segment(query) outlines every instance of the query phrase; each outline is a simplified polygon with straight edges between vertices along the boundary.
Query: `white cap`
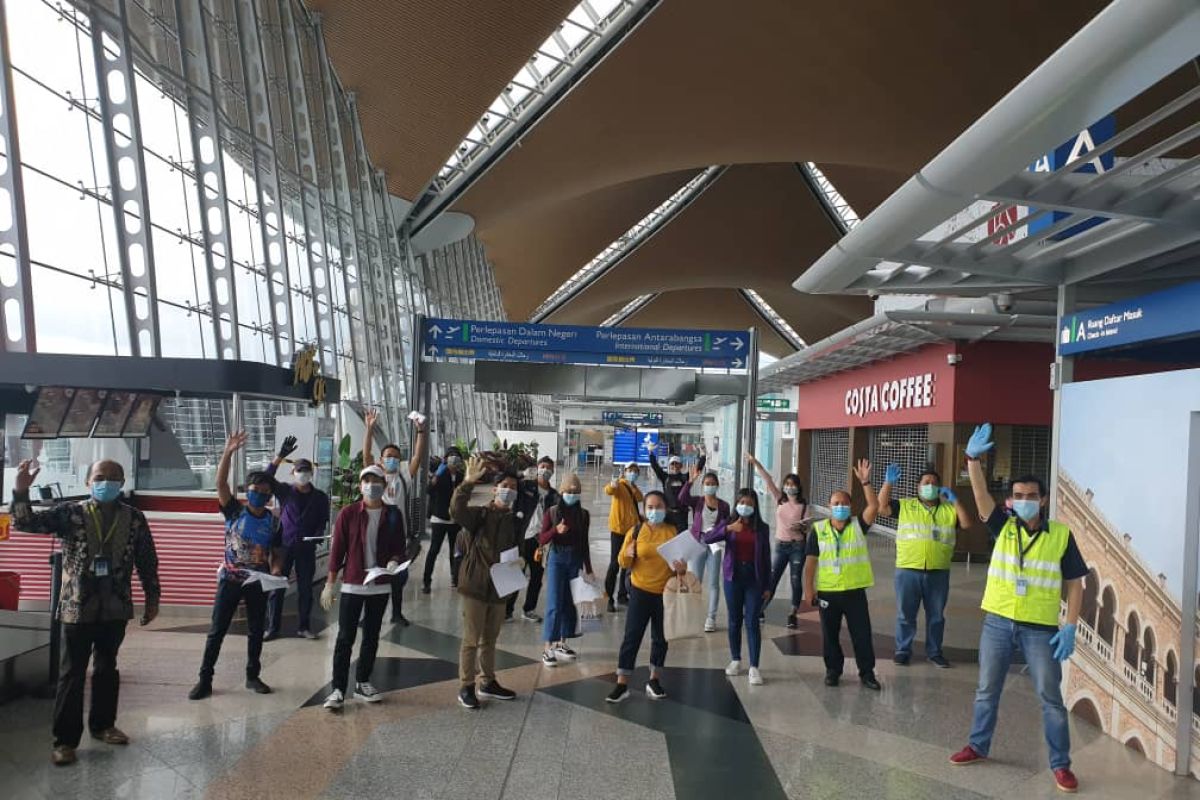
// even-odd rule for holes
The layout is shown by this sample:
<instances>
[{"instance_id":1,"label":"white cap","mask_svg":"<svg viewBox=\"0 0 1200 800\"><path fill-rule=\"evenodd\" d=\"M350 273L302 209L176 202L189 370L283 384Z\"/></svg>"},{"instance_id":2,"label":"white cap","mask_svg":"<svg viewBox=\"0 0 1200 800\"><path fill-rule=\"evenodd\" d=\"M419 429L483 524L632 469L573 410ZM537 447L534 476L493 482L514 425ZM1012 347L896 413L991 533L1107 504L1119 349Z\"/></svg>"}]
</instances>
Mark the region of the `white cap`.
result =
<instances>
[{"instance_id":1,"label":"white cap","mask_svg":"<svg viewBox=\"0 0 1200 800\"><path fill-rule=\"evenodd\" d=\"M677 455L671 455L668 460L668 464L682 463L681 458Z\"/></svg>"},{"instance_id":2,"label":"white cap","mask_svg":"<svg viewBox=\"0 0 1200 800\"><path fill-rule=\"evenodd\" d=\"M386 481L387 479L387 475L383 468L377 464L373 464L366 467L360 471L360 480L368 475L374 475Z\"/></svg>"}]
</instances>

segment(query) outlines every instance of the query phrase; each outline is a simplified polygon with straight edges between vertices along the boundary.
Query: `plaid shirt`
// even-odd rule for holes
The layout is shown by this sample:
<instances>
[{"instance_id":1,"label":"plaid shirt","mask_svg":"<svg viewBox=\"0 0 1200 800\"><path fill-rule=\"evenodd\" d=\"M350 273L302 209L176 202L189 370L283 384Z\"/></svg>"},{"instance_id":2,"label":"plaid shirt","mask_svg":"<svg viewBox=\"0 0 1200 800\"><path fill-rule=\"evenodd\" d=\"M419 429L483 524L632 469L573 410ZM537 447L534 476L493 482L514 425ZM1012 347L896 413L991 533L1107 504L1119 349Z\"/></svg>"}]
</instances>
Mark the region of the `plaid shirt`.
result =
<instances>
[{"instance_id":1,"label":"plaid shirt","mask_svg":"<svg viewBox=\"0 0 1200 800\"><path fill-rule=\"evenodd\" d=\"M116 523L106 544L100 545L101 531L92 532L96 527L91 510L100 508L93 500L58 504L46 510L33 511L28 492L14 491L12 509L14 527L25 532L57 535L62 541L63 561L63 581L59 606L60 620L65 623L86 623L128 620L133 618L132 571L136 568L149 606L157 604L161 595L156 551L146 519L141 511L127 504L118 502ZM93 560L102 553L111 559L110 578L97 578L92 571ZM110 586L110 592L102 591L103 584Z\"/></svg>"}]
</instances>

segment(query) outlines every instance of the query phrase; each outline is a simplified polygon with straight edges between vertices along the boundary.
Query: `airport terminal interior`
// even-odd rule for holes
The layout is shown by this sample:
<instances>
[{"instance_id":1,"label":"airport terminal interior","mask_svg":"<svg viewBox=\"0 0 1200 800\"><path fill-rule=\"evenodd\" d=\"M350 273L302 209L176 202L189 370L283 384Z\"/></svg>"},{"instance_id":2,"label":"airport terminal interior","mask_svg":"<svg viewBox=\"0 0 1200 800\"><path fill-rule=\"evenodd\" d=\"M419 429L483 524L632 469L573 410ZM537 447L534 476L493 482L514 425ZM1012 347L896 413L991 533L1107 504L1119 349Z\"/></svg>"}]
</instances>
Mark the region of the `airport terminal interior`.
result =
<instances>
[{"instance_id":1,"label":"airport terminal interior","mask_svg":"<svg viewBox=\"0 0 1200 800\"><path fill-rule=\"evenodd\" d=\"M809 3L761 0L0 0L0 798L463 798L897 799L1022 797L1200 798L1200 166L1200 2L1193 0Z\"/></svg>"}]
</instances>

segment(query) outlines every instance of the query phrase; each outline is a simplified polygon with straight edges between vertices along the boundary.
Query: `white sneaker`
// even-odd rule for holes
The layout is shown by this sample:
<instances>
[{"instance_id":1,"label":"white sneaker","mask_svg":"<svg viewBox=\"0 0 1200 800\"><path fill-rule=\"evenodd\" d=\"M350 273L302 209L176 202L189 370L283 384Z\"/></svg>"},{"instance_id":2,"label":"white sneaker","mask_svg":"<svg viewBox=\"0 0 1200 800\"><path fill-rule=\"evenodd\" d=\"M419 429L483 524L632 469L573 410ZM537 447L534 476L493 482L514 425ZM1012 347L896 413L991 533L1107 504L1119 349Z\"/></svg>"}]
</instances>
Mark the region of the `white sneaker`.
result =
<instances>
[{"instance_id":1,"label":"white sneaker","mask_svg":"<svg viewBox=\"0 0 1200 800\"><path fill-rule=\"evenodd\" d=\"M354 698L369 703L379 703L383 699L381 694L370 682L360 682L355 684L354 694Z\"/></svg>"},{"instance_id":2,"label":"white sneaker","mask_svg":"<svg viewBox=\"0 0 1200 800\"><path fill-rule=\"evenodd\" d=\"M751 667L749 670L749 684L751 685L758 686L763 685L764 681L758 667Z\"/></svg>"},{"instance_id":3,"label":"white sneaker","mask_svg":"<svg viewBox=\"0 0 1200 800\"><path fill-rule=\"evenodd\" d=\"M704 632L709 633L716 631L716 626L715 619L711 617L707 617L705 621L704 626Z\"/></svg>"},{"instance_id":4,"label":"white sneaker","mask_svg":"<svg viewBox=\"0 0 1200 800\"><path fill-rule=\"evenodd\" d=\"M540 623L543 621L541 617L535 613L531 612L527 612L523 611L518 612L520 620L527 622Z\"/></svg>"},{"instance_id":5,"label":"white sneaker","mask_svg":"<svg viewBox=\"0 0 1200 800\"><path fill-rule=\"evenodd\" d=\"M553 647L553 652L556 657L571 661L576 660L578 656L577 652L572 649L563 642L558 642Z\"/></svg>"},{"instance_id":6,"label":"white sneaker","mask_svg":"<svg viewBox=\"0 0 1200 800\"><path fill-rule=\"evenodd\" d=\"M344 697L342 691L335 689L330 694L324 703L324 708L328 710L338 710L342 708L344 704Z\"/></svg>"},{"instance_id":7,"label":"white sneaker","mask_svg":"<svg viewBox=\"0 0 1200 800\"><path fill-rule=\"evenodd\" d=\"M740 674L740 660L732 660L725 669L725 675L732 677Z\"/></svg>"}]
</instances>

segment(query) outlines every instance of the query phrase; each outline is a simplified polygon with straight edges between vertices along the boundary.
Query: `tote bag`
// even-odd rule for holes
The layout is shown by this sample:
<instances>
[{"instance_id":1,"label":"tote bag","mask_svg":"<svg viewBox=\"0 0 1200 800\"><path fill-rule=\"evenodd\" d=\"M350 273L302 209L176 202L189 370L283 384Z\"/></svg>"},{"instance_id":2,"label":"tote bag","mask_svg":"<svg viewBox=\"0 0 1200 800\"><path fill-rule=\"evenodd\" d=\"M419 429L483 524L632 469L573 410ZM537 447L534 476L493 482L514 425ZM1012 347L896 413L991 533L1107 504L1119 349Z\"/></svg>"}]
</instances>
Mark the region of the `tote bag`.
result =
<instances>
[{"instance_id":1,"label":"tote bag","mask_svg":"<svg viewBox=\"0 0 1200 800\"><path fill-rule=\"evenodd\" d=\"M695 574L688 572L681 578L675 576L669 579L664 590L663 598L664 608L664 636L669 641L701 635L707 613L707 607L700 582Z\"/></svg>"}]
</instances>

